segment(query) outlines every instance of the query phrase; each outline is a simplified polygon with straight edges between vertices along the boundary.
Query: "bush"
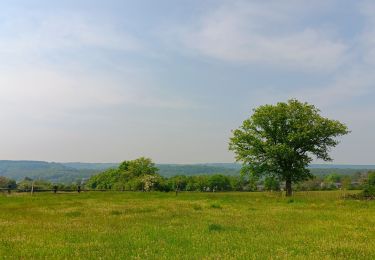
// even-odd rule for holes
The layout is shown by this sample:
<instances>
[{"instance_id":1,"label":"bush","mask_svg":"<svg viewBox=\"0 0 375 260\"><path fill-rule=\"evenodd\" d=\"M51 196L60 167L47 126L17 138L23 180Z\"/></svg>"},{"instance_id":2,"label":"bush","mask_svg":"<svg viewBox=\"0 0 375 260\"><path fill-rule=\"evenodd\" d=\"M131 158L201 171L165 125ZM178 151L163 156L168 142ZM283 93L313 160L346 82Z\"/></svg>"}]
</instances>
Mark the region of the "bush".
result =
<instances>
[{"instance_id":1,"label":"bush","mask_svg":"<svg viewBox=\"0 0 375 260\"><path fill-rule=\"evenodd\" d=\"M368 175L368 179L365 185L362 193L365 198L375 198L375 172L369 172Z\"/></svg>"},{"instance_id":2,"label":"bush","mask_svg":"<svg viewBox=\"0 0 375 260\"><path fill-rule=\"evenodd\" d=\"M368 179L367 184L370 186L375 187L375 172L371 171L373 172L369 172L368 175Z\"/></svg>"},{"instance_id":3,"label":"bush","mask_svg":"<svg viewBox=\"0 0 375 260\"><path fill-rule=\"evenodd\" d=\"M363 193L362 191L364 197L369 198L373 197L374 199L375 197L375 186L367 185L366 186L363 191Z\"/></svg>"},{"instance_id":4,"label":"bush","mask_svg":"<svg viewBox=\"0 0 375 260\"><path fill-rule=\"evenodd\" d=\"M278 180L274 177L266 177L264 181L264 186L265 190L270 191L279 191L280 189L280 184L279 180Z\"/></svg>"},{"instance_id":5,"label":"bush","mask_svg":"<svg viewBox=\"0 0 375 260\"><path fill-rule=\"evenodd\" d=\"M37 180L35 181L29 178L25 178L25 179L18 183L17 185L18 189L28 191L32 189L35 191L42 190L47 190L52 188L53 186L50 182L42 180Z\"/></svg>"},{"instance_id":6,"label":"bush","mask_svg":"<svg viewBox=\"0 0 375 260\"><path fill-rule=\"evenodd\" d=\"M368 177L368 178L362 192L358 194L354 195L350 195L348 196L349 198L360 199L372 200L375 199L375 172L369 172Z\"/></svg>"},{"instance_id":7,"label":"bush","mask_svg":"<svg viewBox=\"0 0 375 260\"><path fill-rule=\"evenodd\" d=\"M17 184L16 186L16 181L13 180L5 177L0 176L0 188L12 188L10 189L16 188Z\"/></svg>"}]
</instances>

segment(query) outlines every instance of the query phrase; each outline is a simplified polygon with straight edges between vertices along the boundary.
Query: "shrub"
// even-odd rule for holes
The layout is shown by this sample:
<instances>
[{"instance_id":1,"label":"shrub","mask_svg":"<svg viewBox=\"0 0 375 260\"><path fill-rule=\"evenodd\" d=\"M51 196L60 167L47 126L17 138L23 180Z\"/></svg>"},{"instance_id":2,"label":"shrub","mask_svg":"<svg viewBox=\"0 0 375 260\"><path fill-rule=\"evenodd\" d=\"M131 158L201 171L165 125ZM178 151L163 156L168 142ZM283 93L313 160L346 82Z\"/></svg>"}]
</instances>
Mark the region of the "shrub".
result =
<instances>
[{"instance_id":1,"label":"shrub","mask_svg":"<svg viewBox=\"0 0 375 260\"><path fill-rule=\"evenodd\" d=\"M13 180L5 177L0 176L0 188L16 188L17 184L16 186L16 181Z\"/></svg>"},{"instance_id":2,"label":"shrub","mask_svg":"<svg viewBox=\"0 0 375 260\"><path fill-rule=\"evenodd\" d=\"M367 185L364 188L364 189L362 193L365 198L375 198L375 186Z\"/></svg>"},{"instance_id":3,"label":"shrub","mask_svg":"<svg viewBox=\"0 0 375 260\"><path fill-rule=\"evenodd\" d=\"M369 172L368 177L367 183L365 185L362 193L365 198L375 198L375 172Z\"/></svg>"},{"instance_id":4,"label":"shrub","mask_svg":"<svg viewBox=\"0 0 375 260\"><path fill-rule=\"evenodd\" d=\"M358 194L352 195L347 196L347 198L361 199L371 200L375 199L375 172L369 172L368 177L368 178L362 192Z\"/></svg>"}]
</instances>

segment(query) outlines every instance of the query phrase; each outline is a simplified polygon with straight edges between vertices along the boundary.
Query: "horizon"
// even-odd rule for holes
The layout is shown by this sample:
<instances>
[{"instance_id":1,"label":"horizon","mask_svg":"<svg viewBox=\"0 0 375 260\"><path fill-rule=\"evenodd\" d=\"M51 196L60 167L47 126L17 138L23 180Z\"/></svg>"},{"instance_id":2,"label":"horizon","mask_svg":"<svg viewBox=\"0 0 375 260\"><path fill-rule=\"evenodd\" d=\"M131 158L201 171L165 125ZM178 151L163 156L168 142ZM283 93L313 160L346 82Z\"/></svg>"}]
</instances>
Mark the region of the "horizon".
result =
<instances>
[{"instance_id":1,"label":"horizon","mask_svg":"<svg viewBox=\"0 0 375 260\"><path fill-rule=\"evenodd\" d=\"M194 0L182 3L169 0L151 1L122 1L118 0L68 1L19 0L2 2L0 6L0 119L2 123L0 130L0 159L13 160L28 158L32 161L97 162L120 161L144 156L165 164L198 164L221 161L233 163L235 155L227 150L231 130L240 126L251 114L252 109L264 104L273 104L295 98L315 105L322 111L322 115L346 123L352 132L340 139L341 143L331 153L335 164L358 165L375 165L373 156L375 120L373 120L375 91L375 3L367 0L345 2L334 0L312 2L306 1L260 1Z\"/></svg>"},{"instance_id":2,"label":"horizon","mask_svg":"<svg viewBox=\"0 0 375 260\"><path fill-rule=\"evenodd\" d=\"M37 162L49 163L66 164L119 164L123 161L117 162L95 162L73 161L56 161L34 160L4 160L0 159L0 162ZM154 162L156 166L157 165L176 165L180 166L189 165L226 165L230 164L235 165L233 164L240 165L238 166L243 165L239 162L214 162L192 163L174 163ZM316 166L323 166L321 167L328 166L332 167L336 166L340 166L363 167L370 166L374 168L375 164L348 164L346 163L340 164L329 162L331 163L312 163L307 167Z\"/></svg>"}]
</instances>

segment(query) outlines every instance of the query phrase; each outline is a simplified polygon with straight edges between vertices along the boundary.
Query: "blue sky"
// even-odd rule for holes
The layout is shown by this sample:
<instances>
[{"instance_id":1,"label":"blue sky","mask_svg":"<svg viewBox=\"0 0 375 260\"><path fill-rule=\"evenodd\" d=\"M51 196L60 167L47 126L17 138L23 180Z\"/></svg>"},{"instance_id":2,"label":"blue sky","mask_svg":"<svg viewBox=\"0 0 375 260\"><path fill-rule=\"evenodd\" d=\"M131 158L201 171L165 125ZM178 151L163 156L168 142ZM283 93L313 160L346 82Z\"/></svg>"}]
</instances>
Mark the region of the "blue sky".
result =
<instances>
[{"instance_id":1,"label":"blue sky","mask_svg":"<svg viewBox=\"0 0 375 260\"><path fill-rule=\"evenodd\" d=\"M10 0L0 2L0 158L60 161L113 162L147 155L160 163L233 162L233 154L227 150L229 134L259 105L297 98L319 106L323 115L346 122L352 131L332 153L336 163L361 164L375 164L373 153L375 142L373 135L375 104L375 4L371 1L249 1L193 0L123 1L42 1Z\"/></svg>"}]
</instances>

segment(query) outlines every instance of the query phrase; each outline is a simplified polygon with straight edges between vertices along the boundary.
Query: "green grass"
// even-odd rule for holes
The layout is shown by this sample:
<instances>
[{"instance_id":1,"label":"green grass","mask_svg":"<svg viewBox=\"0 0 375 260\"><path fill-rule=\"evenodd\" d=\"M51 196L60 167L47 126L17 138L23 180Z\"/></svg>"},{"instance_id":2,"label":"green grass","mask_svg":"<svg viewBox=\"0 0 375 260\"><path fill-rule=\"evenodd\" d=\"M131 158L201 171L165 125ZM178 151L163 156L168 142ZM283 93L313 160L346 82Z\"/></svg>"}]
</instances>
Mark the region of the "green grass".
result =
<instances>
[{"instance_id":1,"label":"green grass","mask_svg":"<svg viewBox=\"0 0 375 260\"><path fill-rule=\"evenodd\" d=\"M298 192L291 200L275 193L181 193L176 197L174 193L123 193L39 194L13 194L9 196L0 194L0 258L21 259L133 259L267 259L286 258L309 259L375 259L375 201L343 200L342 192Z\"/></svg>"}]
</instances>

